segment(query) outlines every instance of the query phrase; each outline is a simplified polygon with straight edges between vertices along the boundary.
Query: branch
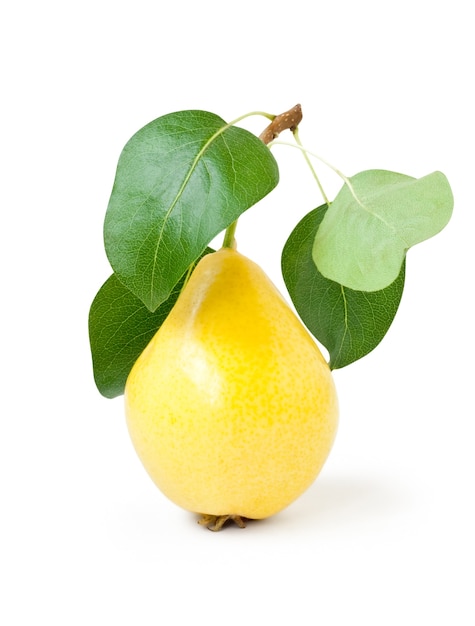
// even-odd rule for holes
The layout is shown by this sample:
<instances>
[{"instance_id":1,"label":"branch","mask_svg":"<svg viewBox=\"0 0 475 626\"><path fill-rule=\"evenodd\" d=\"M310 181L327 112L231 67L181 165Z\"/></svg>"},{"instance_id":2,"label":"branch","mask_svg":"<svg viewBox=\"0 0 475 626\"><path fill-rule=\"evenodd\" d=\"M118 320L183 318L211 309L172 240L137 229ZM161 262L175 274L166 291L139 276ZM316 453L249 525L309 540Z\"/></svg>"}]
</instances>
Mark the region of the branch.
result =
<instances>
[{"instance_id":1,"label":"branch","mask_svg":"<svg viewBox=\"0 0 475 626\"><path fill-rule=\"evenodd\" d=\"M303 117L302 112L301 105L297 104L290 110L276 116L270 124L264 130L259 137L266 145L278 137L281 132L288 129L292 131L297 128Z\"/></svg>"}]
</instances>

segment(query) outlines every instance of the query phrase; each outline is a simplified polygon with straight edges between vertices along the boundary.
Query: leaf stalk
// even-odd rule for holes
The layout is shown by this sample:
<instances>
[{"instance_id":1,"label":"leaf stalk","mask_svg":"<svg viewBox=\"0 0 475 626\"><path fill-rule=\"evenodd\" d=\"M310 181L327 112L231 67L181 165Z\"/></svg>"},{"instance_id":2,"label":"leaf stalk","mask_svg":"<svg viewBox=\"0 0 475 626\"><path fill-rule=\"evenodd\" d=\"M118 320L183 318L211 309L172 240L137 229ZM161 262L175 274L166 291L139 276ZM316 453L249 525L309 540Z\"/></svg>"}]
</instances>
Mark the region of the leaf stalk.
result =
<instances>
[{"instance_id":1,"label":"leaf stalk","mask_svg":"<svg viewBox=\"0 0 475 626\"><path fill-rule=\"evenodd\" d=\"M264 144L268 145L272 142L285 130L291 130L295 136L299 124L303 117L301 105L297 104L286 112L278 115L267 114L260 111L246 114L231 122L228 126L231 126L248 117L254 115L263 115L272 121L264 130L259 137ZM238 219L226 229L223 242L223 247L232 248L236 248L236 243L234 237ZM314 174L323 195L325 196L315 173Z\"/></svg>"}]
</instances>

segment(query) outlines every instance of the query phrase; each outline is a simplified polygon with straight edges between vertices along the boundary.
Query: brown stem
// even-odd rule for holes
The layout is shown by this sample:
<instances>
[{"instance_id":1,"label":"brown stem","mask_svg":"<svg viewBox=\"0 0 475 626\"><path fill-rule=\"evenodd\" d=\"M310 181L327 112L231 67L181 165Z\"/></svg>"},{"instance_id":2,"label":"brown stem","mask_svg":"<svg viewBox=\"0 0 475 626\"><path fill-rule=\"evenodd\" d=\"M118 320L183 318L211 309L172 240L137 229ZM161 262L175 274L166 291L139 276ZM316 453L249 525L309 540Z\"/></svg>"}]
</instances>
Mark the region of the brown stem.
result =
<instances>
[{"instance_id":1,"label":"brown stem","mask_svg":"<svg viewBox=\"0 0 475 626\"><path fill-rule=\"evenodd\" d=\"M292 131L296 128L301 121L303 116L302 113L301 105L297 104L290 110L281 114L277 115L261 134L259 137L266 145L278 137L281 132L288 129Z\"/></svg>"},{"instance_id":2,"label":"brown stem","mask_svg":"<svg viewBox=\"0 0 475 626\"><path fill-rule=\"evenodd\" d=\"M301 121L303 116L302 112L301 105L297 103L294 107L287 111L274 117L272 121L264 130L259 137L266 145L278 137L281 132L288 129L294 131ZM234 234L236 226L236 222L234 222L226 229L223 245L222 247L235 248Z\"/></svg>"}]
</instances>

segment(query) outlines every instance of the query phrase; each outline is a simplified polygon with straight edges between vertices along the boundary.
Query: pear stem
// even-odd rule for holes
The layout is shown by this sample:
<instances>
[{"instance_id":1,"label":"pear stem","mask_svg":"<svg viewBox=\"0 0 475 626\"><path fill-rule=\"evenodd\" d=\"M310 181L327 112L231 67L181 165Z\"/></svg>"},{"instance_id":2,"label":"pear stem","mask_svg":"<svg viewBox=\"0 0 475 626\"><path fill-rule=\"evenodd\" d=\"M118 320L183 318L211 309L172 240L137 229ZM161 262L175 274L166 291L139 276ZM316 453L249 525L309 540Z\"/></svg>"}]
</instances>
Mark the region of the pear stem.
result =
<instances>
[{"instance_id":1,"label":"pear stem","mask_svg":"<svg viewBox=\"0 0 475 626\"><path fill-rule=\"evenodd\" d=\"M274 116L266 116L273 121L264 129L259 137L266 145L270 143L278 137L281 132L288 129L295 133L299 124L302 119L302 112L301 105L297 104L289 110L281 114ZM237 225L237 219L225 230L224 240L222 246L226 248L236 249L235 233Z\"/></svg>"},{"instance_id":2,"label":"pear stem","mask_svg":"<svg viewBox=\"0 0 475 626\"><path fill-rule=\"evenodd\" d=\"M227 248L236 249L236 241L234 237L237 225L237 219L226 229L222 247Z\"/></svg>"}]
</instances>

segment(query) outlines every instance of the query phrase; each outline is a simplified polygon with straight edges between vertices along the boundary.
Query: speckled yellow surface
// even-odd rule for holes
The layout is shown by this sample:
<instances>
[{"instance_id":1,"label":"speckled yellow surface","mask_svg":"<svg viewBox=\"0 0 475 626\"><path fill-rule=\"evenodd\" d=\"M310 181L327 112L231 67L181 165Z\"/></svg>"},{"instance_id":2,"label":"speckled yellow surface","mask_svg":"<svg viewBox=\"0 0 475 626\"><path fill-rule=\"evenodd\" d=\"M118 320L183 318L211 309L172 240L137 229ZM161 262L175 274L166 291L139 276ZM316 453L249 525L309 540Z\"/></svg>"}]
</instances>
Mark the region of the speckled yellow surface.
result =
<instances>
[{"instance_id":1,"label":"speckled yellow surface","mask_svg":"<svg viewBox=\"0 0 475 626\"><path fill-rule=\"evenodd\" d=\"M125 395L127 423L134 446L144 466L158 487L176 504L191 511L216 515L232 514L257 519L273 515L296 499L315 479L329 452L336 432L338 416L337 399L330 370L314 341L259 266L236 251L225 248L201 260L169 316L135 364L127 381Z\"/></svg>"}]
</instances>

